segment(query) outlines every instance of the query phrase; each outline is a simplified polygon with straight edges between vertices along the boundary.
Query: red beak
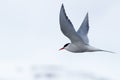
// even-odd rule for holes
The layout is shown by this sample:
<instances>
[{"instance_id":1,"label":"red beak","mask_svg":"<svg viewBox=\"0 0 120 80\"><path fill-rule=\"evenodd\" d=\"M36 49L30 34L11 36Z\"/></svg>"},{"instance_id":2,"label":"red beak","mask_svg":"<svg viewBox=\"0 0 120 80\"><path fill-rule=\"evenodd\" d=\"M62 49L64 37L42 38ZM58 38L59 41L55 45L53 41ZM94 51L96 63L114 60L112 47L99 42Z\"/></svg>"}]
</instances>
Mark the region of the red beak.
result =
<instances>
[{"instance_id":1,"label":"red beak","mask_svg":"<svg viewBox=\"0 0 120 80\"><path fill-rule=\"evenodd\" d=\"M63 50L65 48L62 48L58 50Z\"/></svg>"}]
</instances>

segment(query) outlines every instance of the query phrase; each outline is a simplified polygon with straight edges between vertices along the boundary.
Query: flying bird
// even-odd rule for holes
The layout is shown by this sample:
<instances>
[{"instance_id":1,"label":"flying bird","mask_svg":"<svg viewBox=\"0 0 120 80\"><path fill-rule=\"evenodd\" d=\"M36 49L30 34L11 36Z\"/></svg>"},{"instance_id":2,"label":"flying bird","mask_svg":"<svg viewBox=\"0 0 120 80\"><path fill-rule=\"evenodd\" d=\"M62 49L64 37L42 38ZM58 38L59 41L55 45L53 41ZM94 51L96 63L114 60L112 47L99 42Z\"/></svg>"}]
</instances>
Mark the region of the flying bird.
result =
<instances>
[{"instance_id":1,"label":"flying bird","mask_svg":"<svg viewBox=\"0 0 120 80\"><path fill-rule=\"evenodd\" d=\"M89 45L89 40L87 35L89 30L89 26L88 13L86 15L79 29L77 30L79 31L75 31L75 30L72 23L71 22L67 16L65 12L64 5L62 4L60 11L59 20L60 24L60 28L63 34L70 39L71 43L68 43L63 46L60 50L63 50L64 49L71 52L75 53L90 52L102 51L107 52L113 53L113 52L105 50L99 49Z\"/></svg>"}]
</instances>

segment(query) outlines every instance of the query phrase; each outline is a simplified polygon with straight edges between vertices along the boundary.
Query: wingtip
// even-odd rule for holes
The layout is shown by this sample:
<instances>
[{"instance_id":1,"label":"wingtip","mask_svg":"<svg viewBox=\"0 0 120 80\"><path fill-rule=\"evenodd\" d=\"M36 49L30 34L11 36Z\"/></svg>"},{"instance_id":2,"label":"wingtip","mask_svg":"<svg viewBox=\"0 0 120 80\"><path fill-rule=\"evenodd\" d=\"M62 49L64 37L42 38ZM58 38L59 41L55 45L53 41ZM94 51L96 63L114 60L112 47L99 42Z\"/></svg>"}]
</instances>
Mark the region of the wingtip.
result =
<instances>
[{"instance_id":1,"label":"wingtip","mask_svg":"<svg viewBox=\"0 0 120 80\"><path fill-rule=\"evenodd\" d=\"M88 16L88 11L87 14Z\"/></svg>"},{"instance_id":2,"label":"wingtip","mask_svg":"<svg viewBox=\"0 0 120 80\"><path fill-rule=\"evenodd\" d=\"M85 17L84 20L87 20L88 23L88 19L89 17L88 12L87 12Z\"/></svg>"},{"instance_id":3,"label":"wingtip","mask_svg":"<svg viewBox=\"0 0 120 80\"><path fill-rule=\"evenodd\" d=\"M62 2L61 9L62 10L64 10L64 4Z\"/></svg>"},{"instance_id":4,"label":"wingtip","mask_svg":"<svg viewBox=\"0 0 120 80\"><path fill-rule=\"evenodd\" d=\"M62 8L64 8L64 4L62 2Z\"/></svg>"},{"instance_id":5,"label":"wingtip","mask_svg":"<svg viewBox=\"0 0 120 80\"><path fill-rule=\"evenodd\" d=\"M64 5L62 2L60 13L64 13L66 16Z\"/></svg>"},{"instance_id":6,"label":"wingtip","mask_svg":"<svg viewBox=\"0 0 120 80\"><path fill-rule=\"evenodd\" d=\"M86 17L88 17L88 11L86 14Z\"/></svg>"}]
</instances>

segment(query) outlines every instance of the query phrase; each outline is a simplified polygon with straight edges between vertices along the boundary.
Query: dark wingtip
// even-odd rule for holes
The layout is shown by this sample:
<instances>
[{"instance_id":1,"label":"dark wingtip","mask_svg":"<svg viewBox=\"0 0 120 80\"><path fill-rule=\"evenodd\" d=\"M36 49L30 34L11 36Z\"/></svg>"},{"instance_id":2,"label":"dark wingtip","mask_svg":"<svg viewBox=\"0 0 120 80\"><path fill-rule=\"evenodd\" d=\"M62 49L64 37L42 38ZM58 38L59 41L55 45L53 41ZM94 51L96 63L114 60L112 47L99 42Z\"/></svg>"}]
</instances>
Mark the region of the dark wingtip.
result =
<instances>
[{"instance_id":1,"label":"dark wingtip","mask_svg":"<svg viewBox=\"0 0 120 80\"><path fill-rule=\"evenodd\" d=\"M64 5L63 2L61 7L64 8Z\"/></svg>"},{"instance_id":2,"label":"dark wingtip","mask_svg":"<svg viewBox=\"0 0 120 80\"><path fill-rule=\"evenodd\" d=\"M62 10L64 10L64 6L62 2L61 9Z\"/></svg>"},{"instance_id":3,"label":"dark wingtip","mask_svg":"<svg viewBox=\"0 0 120 80\"><path fill-rule=\"evenodd\" d=\"M88 16L88 11L87 14Z\"/></svg>"},{"instance_id":4,"label":"dark wingtip","mask_svg":"<svg viewBox=\"0 0 120 80\"><path fill-rule=\"evenodd\" d=\"M62 11L65 15L66 17L66 15L63 3L62 4L61 9L61 13Z\"/></svg>"},{"instance_id":5,"label":"dark wingtip","mask_svg":"<svg viewBox=\"0 0 120 80\"><path fill-rule=\"evenodd\" d=\"M62 7L64 5L62 2Z\"/></svg>"},{"instance_id":6,"label":"dark wingtip","mask_svg":"<svg viewBox=\"0 0 120 80\"><path fill-rule=\"evenodd\" d=\"M89 23L88 19L89 17L88 12L87 12L85 17L84 20L88 22L86 23Z\"/></svg>"},{"instance_id":7,"label":"dark wingtip","mask_svg":"<svg viewBox=\"0 0 120 80\"><path fill-rule=\"evenodd\" d=\"M86 14L86 17L88 17L88 11Z\"/></svg>"}]
</instances>

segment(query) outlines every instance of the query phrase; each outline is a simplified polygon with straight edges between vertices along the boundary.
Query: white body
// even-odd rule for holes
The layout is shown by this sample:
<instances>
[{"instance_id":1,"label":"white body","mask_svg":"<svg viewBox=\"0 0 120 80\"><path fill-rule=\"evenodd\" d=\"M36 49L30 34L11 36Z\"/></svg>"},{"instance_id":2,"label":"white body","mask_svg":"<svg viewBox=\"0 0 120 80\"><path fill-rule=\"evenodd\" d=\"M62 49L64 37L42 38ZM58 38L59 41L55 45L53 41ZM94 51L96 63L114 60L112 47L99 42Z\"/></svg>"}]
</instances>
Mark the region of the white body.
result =
<instances>
[{"instance_id":1,"label":"white body","mask_svg":"<svg viewBox=\"0 0 120 80\"><path fill-rule=\"evenodd\" d=\"M79 53L82 52L80 53L85 52L92 52L99 51L103 51L103 50L95 48L89 45L81 44L80 45L78 41L77 43L71 43L66 47L64 48L67 50L71 52L78 53Z\"/></svg>"}]
</instances>

